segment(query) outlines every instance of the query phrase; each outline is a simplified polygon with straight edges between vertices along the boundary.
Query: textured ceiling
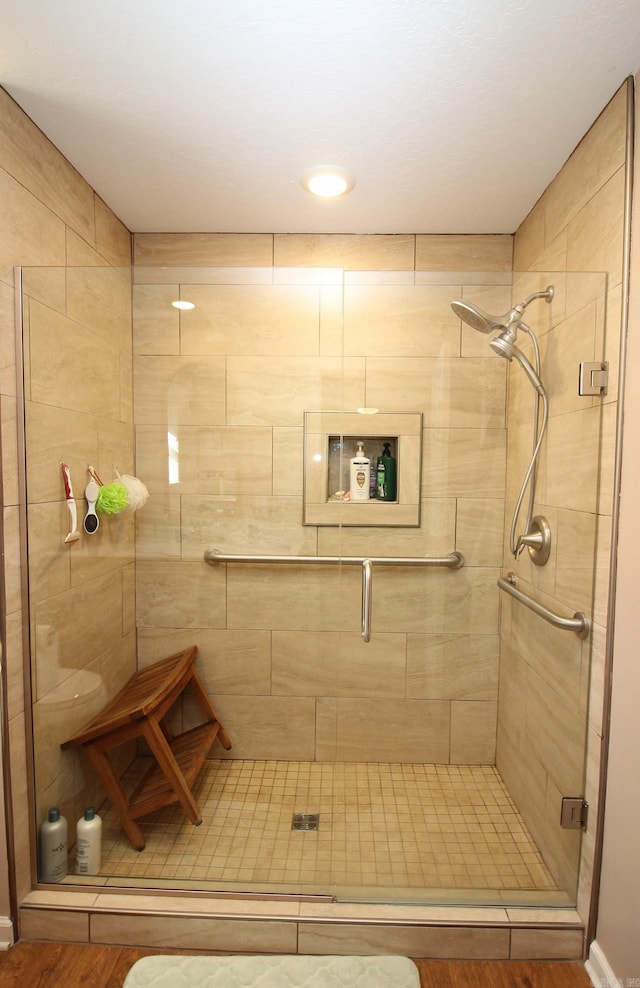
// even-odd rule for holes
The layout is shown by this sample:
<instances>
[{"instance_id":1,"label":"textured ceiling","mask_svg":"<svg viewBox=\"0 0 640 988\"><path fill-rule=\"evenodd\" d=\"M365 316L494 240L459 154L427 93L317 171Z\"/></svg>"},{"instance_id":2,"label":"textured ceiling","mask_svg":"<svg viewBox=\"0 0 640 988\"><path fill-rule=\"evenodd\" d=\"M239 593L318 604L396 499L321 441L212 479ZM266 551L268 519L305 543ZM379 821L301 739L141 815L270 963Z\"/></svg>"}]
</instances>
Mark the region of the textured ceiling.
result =
<instances>
[{"instance_id":1,"label":"textured ceiling","mask_svg":"<svg viewBox=\"0 0 640 988\"><path fill-rule=\"evenodd\" d=\"M250 0L0 0L0 82L133 231L448 233L513 232L626 76L640 68L640 0ZM330 202L317 201L300 187L300 175L309 167L326 163L339 165L356 175L356 187L348 197Z\"/></svg>"}]
</instances>

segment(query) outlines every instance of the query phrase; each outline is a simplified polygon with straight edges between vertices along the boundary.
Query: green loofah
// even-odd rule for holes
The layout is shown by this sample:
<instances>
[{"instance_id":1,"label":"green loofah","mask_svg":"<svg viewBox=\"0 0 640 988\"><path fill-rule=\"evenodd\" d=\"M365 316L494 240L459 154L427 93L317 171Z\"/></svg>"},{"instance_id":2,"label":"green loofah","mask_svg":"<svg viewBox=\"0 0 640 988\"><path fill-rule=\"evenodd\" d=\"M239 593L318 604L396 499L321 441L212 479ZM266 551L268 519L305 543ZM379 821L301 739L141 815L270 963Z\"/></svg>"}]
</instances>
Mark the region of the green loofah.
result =
<instances>
[{"instance_id":1,"label":"green loofah","mask_svg":"<svg viewBox=\"0 0 640 988\"><path fill-rule=\"evenodd\" d=\"M129 503L127 487L122 483L117 481L105 485L99 488L99 492L97 496L96 507L96 512L106 515L114 515L126 509Z\"/></svg>"}]
</instances>

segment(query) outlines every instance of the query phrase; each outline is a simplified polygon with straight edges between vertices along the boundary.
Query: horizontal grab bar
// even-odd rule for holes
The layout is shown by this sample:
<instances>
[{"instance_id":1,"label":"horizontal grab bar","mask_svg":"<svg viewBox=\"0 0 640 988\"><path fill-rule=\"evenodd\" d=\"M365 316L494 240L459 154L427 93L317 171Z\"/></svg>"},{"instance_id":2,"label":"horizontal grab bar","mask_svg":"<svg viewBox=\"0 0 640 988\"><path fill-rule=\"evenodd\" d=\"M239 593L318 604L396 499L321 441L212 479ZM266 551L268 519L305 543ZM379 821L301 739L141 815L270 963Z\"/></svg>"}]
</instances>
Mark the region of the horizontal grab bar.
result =
<instances>
[{"instance_id":1,"label":"horizontal grab bar","mask_svg":"<svg viewBox=\"0 0 640 988\"><path fill-rule=\"evenodd\" d=\"M360 557L344 556L260 555L236 554L226 554L214 547L205 550L204 557L205 561L212 566L222 563L309 564L362 565L367 561L373 564L387 566L416 566L460 568L464 565L464 557L460 552L454 551L444 557L378 557L364 556Z\"/></svg>"},{"instance_id":2,"label":"horizontal grab bar","mask_svg":"<svg viewBox=\"0 0 640 988\"><path fill-rule=\"evenodd\" d=\"M554 613L515 587L515 574L509 573L506 579L500 577L497 581L498 587L506 592L549 623L558 628L575 632L579 638L585 639L589 637L590 631L590 620L581 612L576 612L572 618L566 618Z\"/></svg>"}]
</instances>

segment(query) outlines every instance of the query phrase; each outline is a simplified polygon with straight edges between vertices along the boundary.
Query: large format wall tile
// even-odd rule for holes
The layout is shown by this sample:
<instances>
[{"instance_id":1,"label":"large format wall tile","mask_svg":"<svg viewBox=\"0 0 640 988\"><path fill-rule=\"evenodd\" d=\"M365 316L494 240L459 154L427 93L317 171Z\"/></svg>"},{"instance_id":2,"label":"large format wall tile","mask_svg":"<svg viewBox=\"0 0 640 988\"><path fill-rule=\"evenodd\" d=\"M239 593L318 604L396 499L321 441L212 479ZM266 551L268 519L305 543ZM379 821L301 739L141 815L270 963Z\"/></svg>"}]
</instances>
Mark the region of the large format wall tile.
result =
<instances>
[{"instance_id":1,"label":"large format wall tile","mask_svg":"<svg viewBox=\"0 0 640 988\"><path fill-rule=\"evenodd\" d=\"M13 285L13 269L19 262L26 263L26 258L34 265L63 265L65 260L65 224L42 203L34 199L22 185L0 168L0 201L1 205L0 244L0 281Z\"/></svg>"},{"instance_id":2,"label":"large format wall tile","mask_svg":"<svg viewBox=\"0 0 640 988\"><path fill-rule=\"evenodd\" d=\"M26 405L26 426L28 438L26 454L30 502L62 500L64 491L59 465L62 456L69 467L76 497L82 496L87 480L87 464L92 463L97 469L98 449L98 416L79 410L56 407L43 403L28 401Z\"/></svg>"},{"instance_id":3,"label":"large format wall tile","mask_svg":"<svg viewBox=\"0 0 640 988\"><path fill-rule=\"evenodd\" d=\"M513 236L508 235L417 235L416 240L416 271L464 271L511 272L512 266Z\"/></svg>"},{"instance_id":4,"label":"large format wall tile","mask_svg":"<svg viewBox=\"0 0 640 988\"><path fill-rule=\"evenodd\" d=\"M140 356L135 360L134 371L135 420L137 424L163 424L169 429L182 425L202 425L225 424L225 359L220 357L196 356L184 356L172 357L164 356Z\"/></svg>"},{"instance_id":5,"label":"large format wall tile","mask_svg":"<svg viewBox=\"0 0 640 988\"><path fill-rule=\"evenodd\" d=\"M318 632L314 631L272 631L272 657L271 661L272 691L275 695L324 696L336 695L340 663L340 633L335 631Z\"/></svg>"},{"instance_id":6,"label":"large format wall tile","mask_svg":"<svg viewBox=\"0 0 640 988\"><path fill-rule=\"evenodd\" d=\"M76 267L67 269L67 314L69 318L90 328L110 343L127 352L131 351L132 330L131 325L131 282L129 269L103 268L98 272L95 268Z\"/></svg>"},{"instance_id":7,"label":"large format wall tile","mask_svg":"<svg viewBox=\"0 0 640 988\"><path fill-rule=\"evenodd\" d=\"M455 327L455 319L450 309L451 293L449 287L403 286L346 286L344 296L344 354L355 356L360 355L399 357L455 356L458 352L458 341L455 332L450 331Z\"/></svg>"},{"instance_id":8,"label":"large format wall tile","mask_svg":"<svg viewBox=\"0 0 640 988\"><path fill-rule=\"evenodd\" d=\"M137 470L149 490L155 493L192 494L235 496L270 496L272 492L273 466L272 429L256 427L226 427L199 425L175 425L171 431L161 425L139 425L137 429Z\"/></svg>"},{"instance_id":9,"label":"large format wall tile","mask_svg":"<svg viewBox=\"0 0 640 988\"><path fill-rule=\"evenodd\" d=\"M225 627L226 617L225 575L223 569L212 569L201 561L184 561L152 560L139 556L136 569L136 607L138 626L145 629L154 628L207 629ZM194 641L188 644L197 643L197 636ZM195 630L189 637L194 638Z\"/></svg>"},{"instance_id":10,"label":"large format wall tile","mask_svg":"<svg viewBox=\"0 0 640 988\"><path fill-rule=\"evenodd\" d=\"M227 424L251 426L301 426L306 410L326 410L355 409L363 405L365 400L365 360L357 357L344 360L338 357L246 357L227 357Z\"/></svg>"},{"instance_id":11,"label":"large format wall tile","mask_svg":"<svg viewBox=\"0 0 640 988\"><path fill-rule=\"evenodd\" d=\"M398 762L449 762L449 731L450 705L443 701L430 700L382 699L359 699L338 699L337 704L337 733L336 737L337 761L360 761L381 760L383 753L385 761Z\"/></svg>"},{"instance_id":12,"label":"large format wall tile","mask_svg":"<svg viewBox=\"0 0 640 988\"><path fill-rule=\"evenodd\" d=\"M415 239L413 235L362 235L358 236L330 234L277 234L274 238L274 255L273 262L276 267L306 266L311 267L327 266L351 270L378 271L413 270L414 262Z\"/></svg>"},{"instance_id":13,"label":"large format wall tile","mask_svg":"<svg viewBox=\"0 0 640 988\"><path fill-rule=\"evenodd\" d=\"M246 566L241 569L230 565L227 577L227 627L248 629L270 628L276 631L339 631L341 626L341 612L344 608L343 581L337 567L279 566L275 573L269 566ZM352 623L359 621L360 610L355 600L356 608Z\"/></svg>"},{"instance_id":14,"label":"large format wall tile","mask_svg":"<svg viewBox=\"0 0 640 988\"><path fill-rule=\"evenodd\" d=\"M70 675L74 670L85 667L95 657L122 637L122 586L119 573L114 573L41 601L33 609L35 639L34 644L36 686L36 697L41 698ZM89 637L86 633L86 625L73 620L76 614L83 614L86 620L90 614L94 630Z\"/></svg>"},{"instance_id":15,"label":"large format wall tile","mask_svg":"<svg viewBox=\"0 0 640 988\"><path fill-rule=\"evenodd\" d=\"M547 224L546 236L548 243L570 224L586 203L595 198L602 187L624 164L626 132L626 91L624 85L604 109L595 126L587 133L550 186L545 197L545 208ZM572 269L577 270L591 269L583 265Z\"/></svg>"},{"instance_id":16,"label":"large format wall tile","mask_svg":"<svg viewBox=\"0 0 640 988\"><path fill-rule=\"evenodd\" d=\"M317 355L319 350L319 291L316 286L294 285L207 285L190 287L189 300L195 304L195 308L181 315L181 354L292 356Z\"/></svg>"},{"instance_id":17,"label":"large format wall tile","mask_svg":"<svg viewBox=\"0 0 640 988\"><path fill-rule=\"evenodd\" d=\"M454 633L426 635L409 634L407 644L407 695L414 698L497 701L498 689L498 652L496 635L458 634Z\"/></svg>"},{"instance_id":18,"label":"large format wall tile","mask_svg":"<svg viewBox=\"0 0 640 988\"><path fill-rule=\"evenodd\" d=\"M62 405L72 410L116 419L120 419L120 359L117 347L98 333L32 300L30 307L30 392L32 400L53 406Z\"/></svg>"},{"instance_id":19,"label":"large format wall tile","mask_svg":"<svg viewBox=\"0 0 640 988\"><path fill-rule=\"evenodd\" d=\"M567 261L570 270L601 272L607 272L610 286L619 284L622 276L623 244L624 196L625 177L624 168L620 168L594 198L589 200L568 226Z\"/></svg>"},{"instance_id":20,"label":"large format wall tile","mask_svg":"<svg viewBox=\"0 0 640 988\"><path fill-rule=\"evenodd\" d=\"M133 352L137 354L156 355L180 353L180 311L172 306L172 302L180 299L180 289L178 285L133 284Z\"/></svg>"},{"instance_id":21,"label":"large format wall tile","mask_svg":"<svg viewBox=\"0 0 640 988\"><path fill-rule=\"evenodd\" d=\"M497 702L481 701L456 701L451 704L451 742L450 759L453 764L491 764L495 762Z\"/></svg>"},{"instance_id":22,"label":"large format wall tile","mask_svg":"<svg viewBox=\"0 0 640 988\"><path fill-rule=\"evenodd\" d=\"M423 493L429 497L503 497L506 465L506 429L486 429L479 427L471 429L425 429L424 437L422 473L423 479Z\"/></svg>"},{"instance_id":23,"label":"large format wall tile","mask_svg":"<svg viewBox=\"0 0 640 988\"><path fill-rule=\"evenodd\" d=\"M25 191L24 198L30 200L24 219L33 218L36 201L42 203L62 220L61 225L65 224L81 235L90 243L95 243L94 193L89 185L3 89L0 93L0 122L2 137L0 141L0 167L3 173L14 176ZM61 261L34 257L31 251L26 252L12 263L64 263L64 255ZM42 228L39 232L42 245L46 243L45 232Z\"/></svg>"},{"instance_id":24,"label":"large format wall tile","mask_svg":"<svg viewBox=\"0 0 640 988\"><path fill-rule=\"evenodd\" d=\"M181 523L182 557L186 559L202 559L205 548L214 547L225 553L268 555L313 555L316 548L316 533L314 528L302 525L299 499L290 497L230 496L184 495L181 499Z\"/></svg>"},{"instance_id":25,"label":"large format wall tile","mask_svg":"<svg viewBox=\"0 0 640 988\"><path fill-rule=\"evenodd\" d=\"M498 592L495 582L498 574L496 570L465 567L454 571L436 568L399 567L374 577L373 632L385 630L385 616L393 614L396 627L409 632L425 634L467 632L492 635L498 632Z\"/></svg>"},{"instance_id":26,"label":"large format wall tile","mask_svg":"<svg viewBox=\"0 0 640 988\"><path fill-rule=\"evenodd\" d=\"M204 267L213 266L230 267L245 266L271 269L273 261L273 237L269 234L230 234L188 233L177 236L173 234L137 233L134 238L134 267L154 266L161 267Z\"/></svg>"},{"instance_id":27,"label":"large format wall tile","mask_svg":"<svg viewBox=\"0 0 640 988\"><path fill-rule=\"evenodd\" d=\"M598 452L599 444L600 408L590 407L584 410L550 417L545 453L541 458L539 477L538 496L542 502L583 512L595 512L597 503L599 464Z\"/></svg>"},{"instance_id":28,"label":"large format wall tile","mask_svg":"<svg viewBox=\"0 0 640 988\"><path fill-rule=\"evenodd\" d=\"M300 697L252 696L233 696L224 694L216 697L216 709L231 739L233 747L229 752L229 757L255 759L313 760L315 756L315 702L313 698Z\"/></svg>"},{"instance_id":29,"label":"large format wall tile","mask_svg":"<svg viewBox=\"0 0 640 988\"><path fill-rule=\"evenodd\" d=\"M366 357L367 405L397 411L423 411L427 428L475 428L480 421L488 428L500 428L505 426L505 400L506 370L505 363L488 356L479 359L452 357Z\"/></svg>"},{"instance_id":30,"label":"large format wall tile","mask_svg":"<svg viewBox=\"0 0 640 988\"><path fill-rule=\"evenodd\" d=\"M381 697L405 697L406 638L404 634L378 632L367 644L363 641L361 635L355 632L340 634L339 645L337 694L343 697Z\"/></svg>"},{"instance_id":31,"label":"large format wall tile","mask_svg":"<svg viewBox=\"0 0 640 988\"><path fill-rule=\"evenodd\" d=\"M477 566L500 566L502 557L502 537L504 521L504 502L502 498L467 498L459 497L457 501L456 532L456 546L464 555L466 565Z\"/></svg>"},{"instance_id":32,"label":"large format wall tile","mask_svg":"<svg viewBox=\"0 0 640 988\"><path fill-rule=\"evenodd\" d=\"M420 526L403 528L359 527L322 527L318 529L318 552L322 555L337 555L361 557L406 557L446 556L456 546L456 498L429 498L421 501Z\"/></svg>"},{"instance_id":33,"label":"large format wall tile","mask_svg":"<svg viewBox=\"0 0 640 988\"><path fill-rule=\"evenodd\" d=\"M116 267L127 268L130 274L131 270L132 234L99 196L94 195L95 227L95 242L96 250L107 263Z\"/></svg>"}]
</instances>

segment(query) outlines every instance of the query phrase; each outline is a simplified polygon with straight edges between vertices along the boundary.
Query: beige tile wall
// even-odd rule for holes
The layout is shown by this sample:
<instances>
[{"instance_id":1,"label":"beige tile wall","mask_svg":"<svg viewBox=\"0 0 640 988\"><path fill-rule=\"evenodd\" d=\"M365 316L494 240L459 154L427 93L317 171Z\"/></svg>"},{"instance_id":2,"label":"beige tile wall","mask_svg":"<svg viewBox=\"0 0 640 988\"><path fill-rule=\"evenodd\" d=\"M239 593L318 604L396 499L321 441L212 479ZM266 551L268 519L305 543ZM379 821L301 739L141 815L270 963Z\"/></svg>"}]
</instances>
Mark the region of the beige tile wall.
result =
<instances>
[{"instance_id":1,"label":"beige tile wall","mask_svg":"<svg viewBox=\"0 0 640 988\"><path fill-rule=\"evenodd\" d=\"M197 642L204 678L234 743L229 757L494 763L496 729L498 602L495 581L501 560L506 446L505 417L506 366L466 334L450 308L451 299L480 290L484 302L506 309L511 293L511 237L275 236L270 248L265 237L148 234L135 238L134 357L137 469L153 495L137 519L139 655L146 664L171 649ZM302 525L303 416L306 409L354 409L363 405L424 413L421 527L329 529ZM365 645L360 638L361 578L358 568L231 566L214 570L203 562L203 551L211 544L231 553L385 555L442 555L457 547L465 553L467 567L459 571L399 569L375 572L373 641ZM179 482L169 482L167 432L178 437ZM180 296L196 303L196 309L178 314L169 303Z\"/></svg>"},{"instance_id":2,"label":"beige tile wall","mask_svg":"<svg viewBox=\"0 0 640 988\"><path fill-rule=\"evenodd\" d=\"M583 642L571 633L554 630L515 602L503 600L497 747L497 765L558 882L573 893L580 852L580 833L559 829L561 796L586 795L590 808L590 825L583 841L578 902L582 916L588 916L597 792L598 753L602 728L602 679L607 616L606 601L610 539L622 268L626 110L626 88L622 86L516 233L514 247L514 271L514 298L553 283L557 293L550 307L541 301L530 306L531 325L540 335L542 373L550 398L550 422L540 465L536 512L548 517L553 535L551 558L544 568L533 567L525 552L517 564L505 548L504 566L517 573L519 586L557 612L571 616L577 609L595 617L593 640ZM514 366L509 379L509 451L506 510L508 520L531 450L532 389ZM578 362L604 359L611 364L609 391L604 400L577 396ZM591 752L584 778L585 748Z\"/></svg>"},{"instance_id":3,"label":"beige tile wall","mask_svg":"<svg viewBox=\"0 0 640 988\"><path fill-rule=\"evenodd\" d=\"M135 666L135 642L131 603L134 567L132 522L104 526L100 534L66 546L62 543L69 529L59 461L68 461L80 513L88 461L108 477L115 462L121 470L133 468L133 434L131 388L130 235L105 204L4 91L0 91L0 405L2 412L2 451L5 588L7 605L6 656L14 833L19 898L31 887L30 813L27 801L26 728L22 679L23 659L20 547L20 494L18 482L14 293L14 266L47 266L25 274L29 296L25 311L31 347L26 383L29 442L29 529L31 558L30 577L34 603L31 632L33 658L34 724L40 757L36 765L38 819L54 800L73 823L92 792L73 753L60 753L59 744L73 727L117 690ZM0 913L8 913L5 885L1 882Z\"/></svg>"}]
</instances>

